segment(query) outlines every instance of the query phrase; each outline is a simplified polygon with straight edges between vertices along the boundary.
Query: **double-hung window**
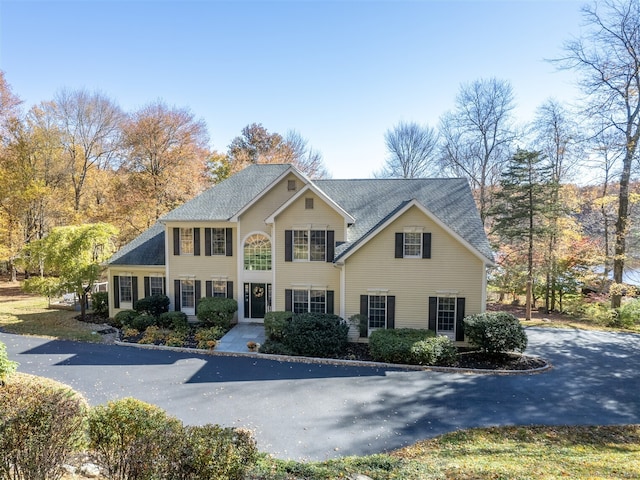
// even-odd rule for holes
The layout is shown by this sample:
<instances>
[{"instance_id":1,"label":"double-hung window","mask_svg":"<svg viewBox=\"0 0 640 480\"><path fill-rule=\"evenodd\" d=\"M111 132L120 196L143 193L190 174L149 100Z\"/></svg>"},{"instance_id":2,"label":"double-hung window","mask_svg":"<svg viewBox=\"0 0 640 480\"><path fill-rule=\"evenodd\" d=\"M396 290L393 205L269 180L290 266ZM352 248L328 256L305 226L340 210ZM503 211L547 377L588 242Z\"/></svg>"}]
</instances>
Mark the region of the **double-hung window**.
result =
<instances>
[{"instance_id":1,"label":"double-hung window","mask_svg":"<svg viewBox=\"0 0 640 480\"><path fill-rule=\"evenodd\" d=\"M309 260L309 230L293 230L293 257L294 261L305 261Z\"/></svg>"},{"instance_id":2,"label":"double-hung window","mask_svg":"<svg viewBox=\"0 0 640 480\"><path fill-rule=\"evenodd\" d=\"M333 253L329 248L333 242L334 232L325 230L298 229L296 230L290 230L286 232L287 237L285 244L285 249L290 244L290 253L285 252L285 261L313 261L324 262L332 260Z\"/></svg>"},{"instance_id":3,"label":"double-hung window","mask_svg":"<svg viewBox=\"0 0 640 480\"><path fill-rule=\"evenodd\" d=\"M188 310L195 309L195 282L192 280L182 280L180 284L181 292L181 306L183 310Z\"/></svg>"},{"instance_id":4,"label":"double-hung window","mask_svg":"<svg viewBox=\"0 0 640 480\"><path fill-rule=\"evenodd\" d=\"M121 275L119 278L119 287L120 303L132 303L133 301L132 276L127 276Z\"/></svg>"},{"instance_id":5,"label":"double-hung window","mask_svg":"<svg viewBox=\"0 0 640 480\"><path fill-rule=\"evenodd\" d=\"M226 255L226 228L211 228L211 251L212 255Z\"/></svg>"},{"instance_id":6,"label":"double-hung window","mask_svg":"<svg viewBox=\"0 0 640 480\"><path fill-rule=\"evenodd\" d=\"M333 313L334 291L321 288L313 288L299 289L285 290L285 310L297 313L304 313L308 312L315 313Z\"/></svg>"},{"instance_id":7,"label":"double-hung window","mask_svg":"<svg viewBox=\"0 0 640 480\"><path fill-rule=\"evenodd\" d=\"M380 329L391 329L395 328L395 295L388 295L386 291L371 290L368 295L360 295L360 314L367 319L367 332L361 330L361 336L365 336L375 330Z\"/></svg>"},{"instance_id":8,"label":"double-hung window","mask_svg":"<svg viewBox=\"0 0 640 480\"><path fill-rule=\"evenodd\" d=\"M212 282L212 296L215 297L221 297L226 298L227 296L227 282L225 281L217 280Z\"/></svg>"},{"instance_id":9,"label":"double-hung window","mask_svg":"<svg viewBox=\"0 0 640 480\"><path fill-rule=\"evenodd\" d=\"M164 295L164 279L161 277L149 277L149 283L150 295Z\"/></svg>"},{"instance_id":10,"label":"double-hung window","mask_svg":"<svg viewBox=\"0 0 640 480\"><path fill-rule=\"evenodd\" d=\"M403 244L404 258L421 258L422 254L422 233L405 232L404 235Z\"/></svg>"},{"instance_id":11,"label":"double-hung window","mask_svg":"<svg viewBox=\"0 0 640 480\"><path fill-rule=\"evenodd\" d=\"M180 254L183 255L194 254L194 228L180 228Z\"/></svg>"},{"instance_id":12,"label":"double-hung window","mask_svg":"<svg viewBox=\"0 0 640 480\"><path fill-rule=\"evenodd\" d=\"M369 330L382 329L386 328L387 312L387 299L386 295L369 295L369 312L368 316L369 320Z\"/></svg>"}]
</instances>

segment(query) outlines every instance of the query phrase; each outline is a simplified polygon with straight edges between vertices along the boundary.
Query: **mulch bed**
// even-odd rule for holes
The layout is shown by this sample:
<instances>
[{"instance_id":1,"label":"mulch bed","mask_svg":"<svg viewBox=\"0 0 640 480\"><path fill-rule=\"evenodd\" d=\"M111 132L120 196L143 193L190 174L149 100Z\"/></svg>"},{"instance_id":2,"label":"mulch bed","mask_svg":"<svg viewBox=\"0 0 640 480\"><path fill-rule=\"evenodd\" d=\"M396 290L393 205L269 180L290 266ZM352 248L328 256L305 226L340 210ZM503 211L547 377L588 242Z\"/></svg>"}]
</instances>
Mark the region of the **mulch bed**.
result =
<instances>
[{"instance_id":1,"label":"mulch bed","mask_svg":"<svg viewBox=\"0 0 640 480\"><path fill-rule=\"evenodd\" d=\"M495 355L491 356L462 347L456 364L446 366L468 369L507 370L517 371L541 368L547 365L546 361L540 358L516 354ZM342 360L367 361L374 361L369 351L367 343L349 343L344 354L335 358ZM191 328L184 343L183 348L198 348L194 337L195 329ZM97 315L87 314L84 322L90 323L101 324L105 322L105 318ZM134 337L120 338L124 342L137 343L143 337L142 333ZM113 333L114 329L107 329L103 331L98 333ZM75 318L80 320L79 316Z\"/></svg>"}]
</instances>

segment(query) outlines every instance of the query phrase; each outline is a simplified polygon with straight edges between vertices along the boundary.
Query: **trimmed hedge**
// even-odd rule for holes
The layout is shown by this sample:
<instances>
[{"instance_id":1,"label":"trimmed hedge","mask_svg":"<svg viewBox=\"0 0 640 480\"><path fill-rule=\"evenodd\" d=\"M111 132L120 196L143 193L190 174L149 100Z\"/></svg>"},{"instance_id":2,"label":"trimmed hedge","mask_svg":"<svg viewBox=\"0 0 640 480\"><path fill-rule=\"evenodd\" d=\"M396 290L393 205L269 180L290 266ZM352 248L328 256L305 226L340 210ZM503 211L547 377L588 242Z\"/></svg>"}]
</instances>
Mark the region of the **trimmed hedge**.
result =
<instances>
[{"instance_id":1,"label":"trimmed hedge","mask_svg":"<svg viewBox=\"0 0 640 480\"><path fill-rule=\"evenodd\" d=\"M238 305L235 299L219 297L206 297L199 300L196 317L206 326L216 326L229 329L235 313L238 309Z\"/></svg>"},{"instance_id":2,"label":"trimmed hedge","mask_svg":"<svg viewBox=\"0 0 640 480\"><path fill-rule=\"evenodd\" d=\"M125 398L94 408L89 417L89 431L90 445L99 465L105 469L107 478L115 480L163 478L177 480L197 480L204 479L241 480L246 470L256 462L258 453L256 443L250 431L209 424L201 426L185 426L177 419L168 415L160 408L132 398Z\"/></svg>"},{"instance_id":3,"label":"trimmed hedge","mask_svg":"<svg viewBox=\"0 0 640 480\"><path fill-rule=\"evenodd\" d=\"M184 426L175 437L170 439L173 446L168 452L164 465L165 474L164 478L201 480L199 479L242 480L247 469L256 462L258 453L256 443L250 431L242 429L226 428L217 425L208 424L201 426Z\"/></svg>"},{"instance_id":4,"label":"trimmed hedge","mask_svg":"<svg viewBox=\"0 0 640 480\"><path fill-rule=\"evenodd\" d=\"M168 296L159 294L142 298L136 301L133 306L137 312L155 317L160 317L164 313L168 312L170 303L170 300Z\"/></svg>"},{"instance_id":5,"label":"trimmed hedge","mask_svg":"<svg viewBox=\"0 0 640 480\"><path fill-rule=\"evenodd\" d=\"M158 459L167 454L172 447L170 439L179 433L181 426L179 420L169 416L160 408L133 398L126 398L98 406L90 411L88 423L89 447L94 454L98 465L105 469L107 478L112 479L145 479L154 477L158 467Z\"/></svg>"},{"instance_id":6,"label":"trimmed hedge","mask_svg":"<svg viewBox=\"0 0 640 480\"><path fill-rule=\"evenodd\" d=\"M132 320L140 314L134 310L122 310L115 314L111 325L117 328L121 328L124 326L129 326Z\"/></svg>"},{"instance_id":7,"label":"trimmed hedge","mask_svg":"<svg viewBox=\"0 0 640 480\"><path fill-rule=\"evenodd\" d=\"M286 327L293 317L293 313L288 311L273 311L265 313L264 320L264 325L266 338L273 341L281 341L285 334Z\"/></svg>"},{"instance_id":8,"label":"trimmed hedge","mask_svg":"<svg viewBox=\"0 0 640 480\"><path fill-rule=\"evenodd\" d=\"M294 314L292 320L286 326L282 343L296 355L320 357L328 357L340 354L345 350L348 342L349 325L339 316L332 314L308 313Z\"/></svg>"},{"instance_id":9,"label":"trimmed hedge","mask_svg":"<svg viewBox=\"0 0 640 480\"><path fill-rule=\"evenodd\" d=\"M175 330L186 330L189 328L189 324L187 315L183 312L170 311L172 312L165 312L160 315L157 321L157 325L162 328L167 328Z\"/></svg>"},{"instance_id":10,"label":"trimmed hedge","mask_svg":"<svg viewBox=\"0 0 640 480\"><path fill-rule=\"evenodd\" d=\"M473 315L465 317L464 322L465 334L470 344L477 347L485 353L494 355L506 353L512 351L518 351L523 352L527 346L528 340L525 332L517 317L507 312L485 312L487 313Z\"/></svg>"},{"instance_id":11,"label":"trimmed hedge","mask_svg":"<svg viewBox=\"0 0 640 480\"><path fill-rule=\"evenodd\" d=\"M458 354L457 349L449 338L445 336L437 336L432 338L428 338L414 343L411 348L411 364L426 365L434 365L445 366L453 364L457 360Z\"/></svg>"},{"instance_id":12,"label":"trimmed hedge","mask_svg":"<svg viewBox=\"0 0 640 480\"><path fill-rule=\"evenodd\" d=\"M434 331L421 329L381 329L373 332L369 338L370 353L375 360L390 363L395 363L425 365L450 365L456 361L458 352L451 340L444 336L435 336Z\"/></svg>"},{"instance_id":13,"label":"trimmed hedge","mask_svg":"<svg viewBox=\"0 0 640 480\"><path fill-rule=\"evenodd\" d=\"M377 361L389 363L400 363L411 364L413 357L411 351L414 344L435 337L435 333L431 330L402 328L404 329L380 329L373 331L369 337L369 347L372 357Z\"/></svg>"},{"instance_id":14,"label":"trimmed hedge","mask_svg":"<svg viewBox=\"0 0 640 480\"><path fill-rule=\"evenodd\" d=\"M14 374L0 390L0 478L9 479L56 479L61 477L64 472L63 466L72 454L80 450L84 445L84 431L87 402L81 395L65 385L48 379L22 374Z\"/></svg>"}]
</instances>

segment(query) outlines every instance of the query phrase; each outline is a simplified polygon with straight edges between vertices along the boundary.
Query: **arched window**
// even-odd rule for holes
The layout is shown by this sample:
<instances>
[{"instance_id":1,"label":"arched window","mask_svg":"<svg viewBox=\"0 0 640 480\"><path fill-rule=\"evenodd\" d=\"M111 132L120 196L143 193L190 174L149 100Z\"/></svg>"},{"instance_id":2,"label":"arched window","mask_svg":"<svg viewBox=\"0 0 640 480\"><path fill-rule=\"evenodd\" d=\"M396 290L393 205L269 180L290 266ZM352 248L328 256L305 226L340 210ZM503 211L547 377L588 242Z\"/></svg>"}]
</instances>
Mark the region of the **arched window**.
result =
<instances>
[{"instance_id":1,"label":"arched window","mask_svg":"<svg viewBox=\"0 0 640 480\"><path fill-rule=\"evenodd\" d=\"M271 242L267 236L260 234L253 234L246 239L244 246L244 270L271 270Z\"/></svg>"}]
</instances>

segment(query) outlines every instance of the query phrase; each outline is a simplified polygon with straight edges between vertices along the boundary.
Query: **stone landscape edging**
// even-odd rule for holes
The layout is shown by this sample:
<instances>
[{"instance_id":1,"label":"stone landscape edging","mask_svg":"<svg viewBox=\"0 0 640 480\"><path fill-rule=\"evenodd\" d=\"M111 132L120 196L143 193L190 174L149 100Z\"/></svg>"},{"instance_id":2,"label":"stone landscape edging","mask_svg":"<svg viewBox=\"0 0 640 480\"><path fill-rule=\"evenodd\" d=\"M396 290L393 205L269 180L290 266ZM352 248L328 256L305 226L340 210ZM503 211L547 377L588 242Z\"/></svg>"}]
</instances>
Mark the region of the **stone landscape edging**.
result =
<instances>
[{"instance_id":1,"label":"stone landscape edging","mask_svg":"<svg viewBox=\"0 0 640 480\"><path fill-rule=\"evenodd\" d=\"M333 365L357 366L379 368L393 368L401 370L420 371L433 371L443 373L476 374L483 375L526 375L543 373L553 368L550 363L538 356L528 356L534 358L539 358L545 361L545 366L532 369L520 370L486 369L480 369L438 366L430 366L388 363L369 361L296 356L291 356L276 354L263 354L256 352L222 352L214 350L161 345L132 343L115 340L114 344L118 346L132 347L144 349L170 351L184 353L194 353L212 356L245 357L267 359L285 362L307 363Z\"/></svg>"}]
</instances>

